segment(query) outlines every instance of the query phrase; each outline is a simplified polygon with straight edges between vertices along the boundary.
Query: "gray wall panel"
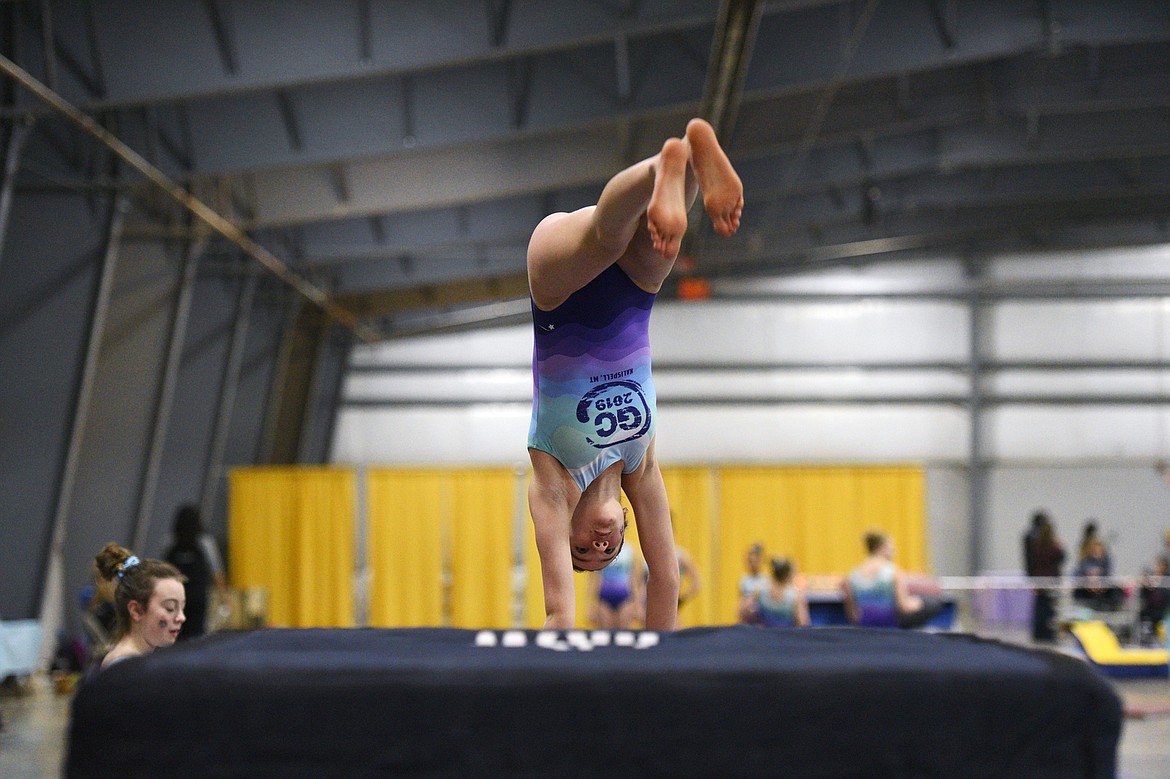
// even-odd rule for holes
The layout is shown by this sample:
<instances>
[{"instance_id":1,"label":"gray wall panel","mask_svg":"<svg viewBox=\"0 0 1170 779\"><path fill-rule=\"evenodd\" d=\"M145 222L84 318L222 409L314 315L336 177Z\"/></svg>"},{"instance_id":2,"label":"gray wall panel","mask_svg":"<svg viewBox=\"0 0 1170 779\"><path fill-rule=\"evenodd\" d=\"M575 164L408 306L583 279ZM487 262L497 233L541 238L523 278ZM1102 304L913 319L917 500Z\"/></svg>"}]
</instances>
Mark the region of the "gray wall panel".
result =
<instances>
[{"instance_id":1,"label":"gray wall panel","mask_svg":"<svg viewBox=\"0 0 1170 779\"><path fill-rule=\"evenodd\" d=\"M0 261L0 495L0 568L4 573L0 596L0 619L36 617L48 545L86 340L102 248L102 235L108 215L108 203L100 200L89 203L76 195L18 195Z\"/></svg>"},{"instance_id":2,"label":"gray wall panel","mask_svg":"<svg viewBox=\"0 0 1170 779\"><path fill-rule=\"evenodd\" d=\"M183 351L159 474L159 480L144 551L153 556L162 556L170 542L173 517L176 509L183 503L199 503L204 472L210 447L222 378L231 338L238 282L234 279L204 276L197 280L185 337Z\"/></svg>"},{"instance_id":3,"label":"gray wall panel","mask_svg":"<svg viewBox=\"0 0 1170 779\"><path fill-rule=\"evenodd\" d=\"M171 313L174 304L179 258L151 245L134 243L121 246L106 328L104 332L89 415L82 444L76 484L69 509L69 522L65 545L66 624L75 629L79 624L74 595L89 581L92 558L107 541L131 545L153 416L155 411Z\"/></svg>"},{"instance_id":4,"label":"gray wall panel","mask_svg":"<svg viewBox=\"0 0 1170 779\"><path fill-rule=\"evenodd\" d=\"M308 416L304 430L300 459L303 463L329 463L333 431L338 413L342 382L348 366L348 359L352 341L339 327L334 326L323 344L314 379L314 390L310 397L306 412Z\"/></svg>"}]
</instances>

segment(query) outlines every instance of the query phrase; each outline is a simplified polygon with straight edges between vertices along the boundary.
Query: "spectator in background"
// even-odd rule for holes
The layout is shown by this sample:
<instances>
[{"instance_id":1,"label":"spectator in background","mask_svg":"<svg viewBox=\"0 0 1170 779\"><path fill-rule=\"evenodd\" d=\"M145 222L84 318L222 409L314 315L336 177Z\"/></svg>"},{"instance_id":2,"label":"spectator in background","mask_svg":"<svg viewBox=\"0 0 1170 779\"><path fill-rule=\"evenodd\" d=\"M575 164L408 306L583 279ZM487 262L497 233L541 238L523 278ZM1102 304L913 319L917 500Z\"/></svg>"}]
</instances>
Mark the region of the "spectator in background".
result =
<instances>
[{"instance_id":1,"label":"spectator in background","mask_svg":"<svg viewBox=\"0 0 1170 779\"><path fill-rule=\"evenodd\" d=\"M769 578L761 572L764 548L762 543L756 542L749 547L745 556L745 561L747 572L739 579L739 601L738 614L740 623L752 623L758 621L758 615L755 610L756 596L760 591L770 586Z\"/></svg>"},{"instance_id":2,"label":"spectator in background","mask_svg":"<svg viewBox=\"0 0 1170 779\"><path fill-rule=\"evenodd\" d=\"M1078 557L1078 562L1082 561L1093 551L1095 543L1100 543L1101 546L1099 551L1104 558L1106 568L1111 568L1108 552L1105 546L1104 541L1100 535L1097 519L1090 518L1085 521L1082 533Z\"/></svg>"},{"instance_id":3,"label":"spectator in background","mask_svg":"<svg viewBox=\"0 0 1170 779\"><path fill-rule=\"evenodd\" d=\"M794 583L795 564L787 558L772 558L771 563L772 576L768 585L754 594L754 610L758 617L756 621L767 627L806 627L810 621L806 594Z\"/></svg>"},{"instance_id":4,"label":"spectator in background","mask_svg":"<svg viewBox=\"0 0 1170 779\"><path fill-rule=\"evenodd\" d=\"M892 539L883 532L870 531L863 536L868 557L850 573L842 583L842 592L845 602L846 613L852 623L862 626L916 628L926 624L942 610L942 604L935 600L927 600L910 593L906 574L893 563L895 551Z\"/></svg>"},{"instance_id":5,"label":"spectator in background","mask_svg":"<svg viewBox=\"0 0 1170 779\"><path fill-rule=\"evenodd\" d=\"M1023 539L1023 557L1025 574L1030 577L1039 575L1035 571L1035 548L1042 527L1050 522L1048 515L1044 510L1036 510L1032 516L1031 524Z\"/></svg>"},{"instance_id":6,"label":"spectator in background","mask_svg":"<svg viewBox=\"0 0 1170 779\"><path fill-rule=\"evenodd\" d=\"M108 543L95 558L95 565L101 578L114 584L116 623L113 636L115 643L102 661L102 670L126 658L150 653L157 648L174 644L185 621L184 609L185 596L183 575L171 564L157 560L141 560L128 550L114 543Z\"/></svg>"},{"instance_id":7,"label":"spectator in background","mask_svg":"<svg viewBox=\"0 0 1170 779\"><path fill-rule=\"evenodd\" d=\"M1061 574L1061 567L1065 559L1065 551L1057 537L1053 526L1047 514L1043 512L1038 512L1033 516L1034 537L1029 548L1030 555L1026 562L1027 572L1030 577L1059 578ZM1032 621L1032 638L1034 642L1047 643L1055 641L1056 635L1053 623L1056 614L1053 590L1046 588L1035 588Z\"/></svg>"},{"instance_id":8,"label":"spectator in background","mask_svg":"<svg viewBox=\"0 0 1170 779\"><path fill-rule=\"evenodd\" d=\"M1110 560L1103 541L1095 537L1090 539L1081 559L1074 571L1074 577L1087 581L1074 589L1074 599L1086 606L1097 611L1117 611L1122 605L1126 596L1122 589L1105 581L1112 574Z\"/></svg>"},{"instance_id":9,"label":"spectator in background","mask_svg":"<svg viewBox=\"0 0 1170 779\"><path fill-rule=\"evenodd\" d=\"M164 557L186 577L188 598L186 610L187 624L181 635L181 641L201 636L207 631L207 616L213 588L219 590L225 586L223 567L215 541L203 528L199 509L190 503L177 508L173 529L173 542Z\"/></svg>"},{"instance_id":10,"label":"spectator in background","mask_svg":"<svg viewBox=\"0 0 1170 779\"><path fill-rule=\"evenodd\" d=\"M1159 624L1170 616L1170 581L1166 580L1170 573L1170 558L1161 555L1156 560L1152 569L1144 576L1139 592L1139 621L1141 644L1160 643L1157 633Z\"/></svg>"}]
</instances>

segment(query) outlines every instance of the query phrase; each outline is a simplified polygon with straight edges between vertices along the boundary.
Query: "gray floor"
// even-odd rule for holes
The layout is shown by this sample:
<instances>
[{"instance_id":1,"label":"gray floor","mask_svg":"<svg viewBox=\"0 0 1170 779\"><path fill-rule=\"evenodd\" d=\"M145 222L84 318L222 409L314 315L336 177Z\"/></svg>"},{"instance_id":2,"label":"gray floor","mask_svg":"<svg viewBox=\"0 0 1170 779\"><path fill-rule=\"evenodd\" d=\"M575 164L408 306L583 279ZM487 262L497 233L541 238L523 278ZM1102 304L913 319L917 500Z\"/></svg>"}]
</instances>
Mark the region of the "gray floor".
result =
<instances>
[{"instance_id":1,"label":"gray floor","mask_svg":"<svg viewBox=\"0 0 1170 779\"><path fill-rule=\"evenodd\" d=\"M0 733L0 776L4 779L36 779L59 776L68 726L70 697L56 693L46 679L36 679L25 685L22 694L0 696L0 714L4 723ZM1165 714L1144 719L1126 718L1120 748L1118 779L1170 779L1170 715ZM1130 680L1117 682L1117 688L1128 705L1170 707L1170 681L1163 680Z\"/></svg>"}]
</instances>

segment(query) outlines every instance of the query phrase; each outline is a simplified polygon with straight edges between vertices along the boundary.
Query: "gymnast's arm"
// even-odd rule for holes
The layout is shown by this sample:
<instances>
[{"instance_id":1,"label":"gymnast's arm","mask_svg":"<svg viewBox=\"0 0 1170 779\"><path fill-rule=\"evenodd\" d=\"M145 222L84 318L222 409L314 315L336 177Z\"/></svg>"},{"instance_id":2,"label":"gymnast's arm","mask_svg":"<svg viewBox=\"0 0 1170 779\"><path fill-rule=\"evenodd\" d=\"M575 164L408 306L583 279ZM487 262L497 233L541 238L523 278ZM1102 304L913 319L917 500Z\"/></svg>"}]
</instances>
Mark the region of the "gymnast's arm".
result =
<instances>
[{"instance_id":1,"label":"gymnast's arm","mask_svg":"<svg viewBox=\"0 0 1170 779\"><path fill-rule=\"evenodd\" d=\"M894 578L895 590L895 607L899 614L911 614L920 610L924 606L921 598L910 593L906 574L901 569L895 568Z\"/></svg>"},{"instance_id":2,"label":"gymnast's arm","mask_svg":"<svg viewBox=\"0 0 1170 779\"><path fill-rule=\"evenodd\" d=\"M807 627L810 623L810 618L807 595L804 587L797 586L796 595L795 622L796 627Z\"/></svg>"},{"instance_id":3,"label":"gymnast's arm","mask_svg":"<svg viewBox=\"0 0 1170 779\"><path fill-rule=\"evenodd\" d=\"M646 589L646 606L645 627L649 630L675 630L677 626L678 599L680 580L678 561L675 554L673 534L666 491L654 452L652 441L637 471L623 475L622 485L633 510L641 548L649 573Z\"/></svg>"},{"instance_id":4,"label":"gymnast's arm","mask_svg":"<svg viewBox=\"0 0 1170 779\"><path fill-rule=\"evenodd\" d=\"M576 607L569 534L572 511L564 484L555 470L562 467L551 456L541 452L533 452L534 475L529 488L529 507L534 527L536 544L540 559L546 614L545 629L560 630L574 628Z\"/></svg>"},{"instance_id":5,"label":"gymnast's arm","mask_svg":"<svg viewBox=\"0 0 1170 779\"><path fill-rule=\"evenodd\" d=\"M851 623L856 624L860 622L860 613L853 595L852 589L847 577L841 581L840 587L843 599L843 603L846 615L848 619Z\"/></svg>"}]
</instances>

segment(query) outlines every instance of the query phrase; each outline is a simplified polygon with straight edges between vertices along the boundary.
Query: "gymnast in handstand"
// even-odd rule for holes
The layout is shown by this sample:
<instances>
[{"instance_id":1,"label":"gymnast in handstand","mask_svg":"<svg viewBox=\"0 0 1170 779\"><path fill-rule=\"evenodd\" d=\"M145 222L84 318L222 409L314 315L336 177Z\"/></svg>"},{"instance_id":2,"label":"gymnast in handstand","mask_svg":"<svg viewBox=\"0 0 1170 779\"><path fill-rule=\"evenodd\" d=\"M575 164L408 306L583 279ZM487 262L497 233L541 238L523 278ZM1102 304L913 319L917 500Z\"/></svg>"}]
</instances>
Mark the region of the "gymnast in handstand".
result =
<instances>
[{"instance_id":1,"label":"gymnast in handstand","mask_svg":"<svg viewBox=\"0 0 1170 779\"><path fill-rule=\"evenodd\" d=\"M534 471L528 499L541 563L547 629L571 629L575 618L574 570L599 570L613 561L622 547L627 520L620 498L624 490L637 523L642 555L648 568L645 627L654 630L674 630L677 622L679 576L667 497L655 452L655 393L651 377L648 326L651 307L677 256L687 225L687 212L700 189L716 233L726 238L738 230L743 203L742 185L708 121L692 119L683 138L666 139L660 152L617 173L605 186L597 204L573 212L550 214L535 228L528 247L528 273L534 323L534 396L528 448Z\"/></svg>"}]
</instances>

